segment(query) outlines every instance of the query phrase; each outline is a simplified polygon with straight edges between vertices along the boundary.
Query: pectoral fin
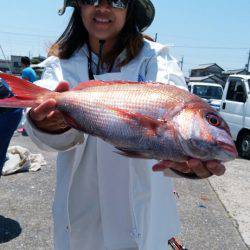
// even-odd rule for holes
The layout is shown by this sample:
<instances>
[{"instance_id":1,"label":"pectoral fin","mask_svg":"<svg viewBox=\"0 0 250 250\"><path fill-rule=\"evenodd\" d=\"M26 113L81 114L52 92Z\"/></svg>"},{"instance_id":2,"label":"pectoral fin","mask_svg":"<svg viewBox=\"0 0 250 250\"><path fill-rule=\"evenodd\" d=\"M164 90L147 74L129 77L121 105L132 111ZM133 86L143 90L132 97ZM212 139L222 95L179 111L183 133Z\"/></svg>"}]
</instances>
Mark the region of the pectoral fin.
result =
<instances>
[{"instance_id":1,"label":"pectoral fin","mask_svg":"<svg viewBox=\"0 0 250 250\"><path fill-rule=\"evenodd\" d=\"M146 129L145 134L148 136L156 136L157 134L158 127L162 125L163 124L162 121L157 120L148 116L140 114L141 113L133 113L127 110L112 107L111 109L117 113L122 117L127 118L130 120L135 121L142 127Z\"/></svg>"},{"instance_id":2,"label":"pectoral fin","mask_svg":"<svg viewBox=\"0 0 250 250\"><path fill-rule=\"evenodd\" d=\"M116 153L123 156L133 158L147 158L147 156L141 152L134 151L123 148L115 147L120 151L115 151L115 153Z\"/></svg>"}]
</instances>

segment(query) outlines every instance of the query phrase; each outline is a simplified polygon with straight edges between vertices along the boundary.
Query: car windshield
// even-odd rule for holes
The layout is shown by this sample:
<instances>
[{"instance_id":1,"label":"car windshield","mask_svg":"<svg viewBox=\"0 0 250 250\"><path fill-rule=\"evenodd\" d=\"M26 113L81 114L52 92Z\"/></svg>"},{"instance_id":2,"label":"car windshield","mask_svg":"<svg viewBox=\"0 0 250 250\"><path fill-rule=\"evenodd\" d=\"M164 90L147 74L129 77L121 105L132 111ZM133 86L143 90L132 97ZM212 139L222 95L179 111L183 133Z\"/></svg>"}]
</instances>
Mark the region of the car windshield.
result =
<instances>
[{"instance_id":1,"label":"car windshield","mask_svg":"<svg viewBox=\"0 0 250 250\"><path fill-rule=\"evenodd\" d=\"M223 92L221 87L214 86L196 85L195 85L193 89L193 93L197 95L202 98L209 99L221 99L222 97Z\"/></svg>"}]
</instances>

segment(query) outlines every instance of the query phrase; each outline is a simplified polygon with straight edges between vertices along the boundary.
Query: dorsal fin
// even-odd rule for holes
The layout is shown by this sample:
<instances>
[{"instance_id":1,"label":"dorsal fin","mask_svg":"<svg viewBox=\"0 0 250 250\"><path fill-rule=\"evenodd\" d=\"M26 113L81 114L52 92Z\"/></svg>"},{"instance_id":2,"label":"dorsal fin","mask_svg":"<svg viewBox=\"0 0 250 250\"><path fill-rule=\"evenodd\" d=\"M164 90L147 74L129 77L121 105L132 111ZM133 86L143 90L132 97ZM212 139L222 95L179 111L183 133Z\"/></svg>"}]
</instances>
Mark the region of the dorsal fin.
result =
<instances>
[{"instance_id":1,"label":"dorsal fin","mask_svg":"<svg viewBox=\"0 0 250 250\"><path fill-rule=\"evenodd\" d=\"M120 84L148 84L144 82L140 82L124 81L120 80L116 81L106 81L96 80L92 80L87 82L82 82L77 85L76 87L72 88L72 90L81 90L85 88L97 86L104 86Z\"/></svg>"}]
</instances>

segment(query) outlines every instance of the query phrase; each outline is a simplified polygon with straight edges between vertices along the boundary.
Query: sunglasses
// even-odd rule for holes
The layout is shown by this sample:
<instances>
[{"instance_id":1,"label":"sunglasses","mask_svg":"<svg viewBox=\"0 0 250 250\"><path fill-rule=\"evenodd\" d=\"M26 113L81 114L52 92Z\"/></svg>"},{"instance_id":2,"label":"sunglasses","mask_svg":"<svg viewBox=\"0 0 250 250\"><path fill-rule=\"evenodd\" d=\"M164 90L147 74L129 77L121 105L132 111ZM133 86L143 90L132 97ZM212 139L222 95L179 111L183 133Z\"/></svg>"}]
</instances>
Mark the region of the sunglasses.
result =
<instances>
[{"instance_id":1,"label":"sunglasses","mask_svg":"<svg viewBox=\"0 0 250 250\"><path fill-rule=\"evenodd\" d=\"M122 9L126 9L128 7L129 1L130 0L107 0L108 4L114 8ZM97 6L103 1L101 0L80 0L78 1L82 3L82 4L89 5Z\"/></svg>"}]
</instances>

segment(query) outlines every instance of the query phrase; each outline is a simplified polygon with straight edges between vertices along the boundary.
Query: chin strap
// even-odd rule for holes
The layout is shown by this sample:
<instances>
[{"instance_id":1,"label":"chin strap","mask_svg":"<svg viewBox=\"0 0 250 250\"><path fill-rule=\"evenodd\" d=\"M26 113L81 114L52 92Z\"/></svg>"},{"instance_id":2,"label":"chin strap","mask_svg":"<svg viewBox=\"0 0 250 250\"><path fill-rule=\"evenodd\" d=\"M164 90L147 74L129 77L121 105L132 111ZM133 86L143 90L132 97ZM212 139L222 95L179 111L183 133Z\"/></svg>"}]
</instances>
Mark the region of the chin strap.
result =
<instances>
[{"instance_id":1,"label":"chin strap","mask_svg":"<svg viewBox=\"0 0 250 250\"><path fill-rule=\"evenodd\" d=\"M98 63L97 68L96 75L99 75L100 73L100 66L102 57L104 44L105 44L105 40L99 40L99 50L98 59Z\"/></svg>"},{"instance_id":2,"label":"chin strap","mask_svg":"<svg viewBox=\"0 0 250 250\"><path fill-rule=\"evenodd\" d=\"M188 250L188 249L182 246L176 239L177 238L172 237L174 238L171 238L168 242L168 243L172 248L174 250Z\"/></svg>"}]
</instances>

